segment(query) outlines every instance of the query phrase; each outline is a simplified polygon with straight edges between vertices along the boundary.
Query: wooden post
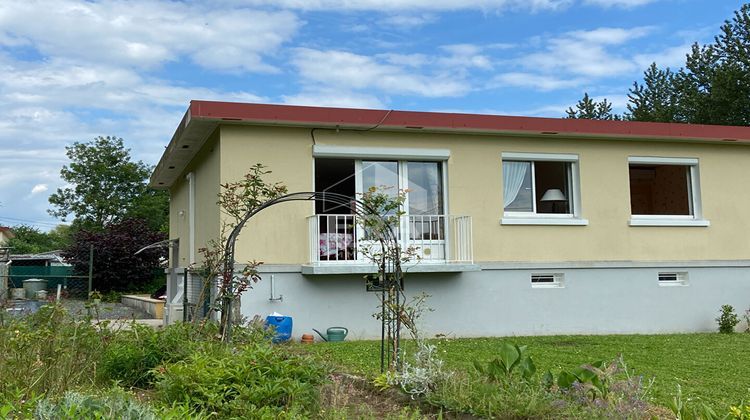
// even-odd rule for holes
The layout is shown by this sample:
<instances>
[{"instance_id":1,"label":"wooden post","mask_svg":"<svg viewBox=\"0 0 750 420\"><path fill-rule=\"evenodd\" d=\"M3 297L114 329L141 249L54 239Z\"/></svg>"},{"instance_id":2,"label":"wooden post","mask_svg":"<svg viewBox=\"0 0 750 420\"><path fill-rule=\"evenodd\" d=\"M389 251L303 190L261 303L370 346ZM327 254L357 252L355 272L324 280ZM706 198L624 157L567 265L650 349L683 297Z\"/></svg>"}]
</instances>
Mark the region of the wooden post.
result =
<instances>
[{"instance_id":1,"label":"wooden post","mask_svg":"<svg viewBox=\"0 0 750 420\"><path fill-rule=\"evenodd\" d=\"M90 244L89 260L88 281L88 295L90 299L93 283L93 263L94 249L93 244Z\"/></svg>"}]
</instances>

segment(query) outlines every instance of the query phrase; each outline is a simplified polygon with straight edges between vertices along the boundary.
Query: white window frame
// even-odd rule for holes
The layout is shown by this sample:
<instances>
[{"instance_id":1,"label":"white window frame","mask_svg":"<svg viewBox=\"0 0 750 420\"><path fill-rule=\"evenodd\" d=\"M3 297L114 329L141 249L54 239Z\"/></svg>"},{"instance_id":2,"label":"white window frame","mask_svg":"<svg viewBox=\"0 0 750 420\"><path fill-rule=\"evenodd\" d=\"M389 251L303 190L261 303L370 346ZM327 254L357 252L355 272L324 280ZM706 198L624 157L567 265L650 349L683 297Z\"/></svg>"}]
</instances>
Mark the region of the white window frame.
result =
<instances>
[{"instance_id":1,"label":"white window frame","mask_svg":"<svg viewBox=\"0 0 750 420\"><path fill-rule=\"evenodd\" d=\"M647 215L631 214L629 224L631 226L675 226L698 227L706 227L710 226L710 221L703 218L702 213L700 183L699 158L691 158L657 157L649 156L630 156L628 159L628 175L632 164L667 165L687 166L689 169L688 186L689 204L692 211L692 215Z\"/></svg>"},{"instance_id":2,"label":"white window frame","mask_svg":"<svg viewBox=\"0 0 750 420\"><path fill-rule=\"evenodd\" d=\"M533 212L512 212L503 210L503 216L500 224L507 225L564 225L583 226L588 225L588 220L581 218L581 212L579 158L578 154L541 153L503 152L501 156L503 161L531 161L532 189L535 189L534 162L540 161L569 163L569 185L570 192L569 203L573 212L568 214L552 214L536 213L536 202L535 193L532 193L533 198L532 202Z\"/></svg>"},{"instance_id":3,"label":"white window frame","mask_svg":"<svg viewBox=\"0 0 750 420\"><path fill-rule=\"evenodd\" d=\"M531 288L564 288L564 273L532 273L529 278L531 283ZM554 281L550 282L533 282L533 277L543 277L552 277Z\"/></svg>"}]
</instances>

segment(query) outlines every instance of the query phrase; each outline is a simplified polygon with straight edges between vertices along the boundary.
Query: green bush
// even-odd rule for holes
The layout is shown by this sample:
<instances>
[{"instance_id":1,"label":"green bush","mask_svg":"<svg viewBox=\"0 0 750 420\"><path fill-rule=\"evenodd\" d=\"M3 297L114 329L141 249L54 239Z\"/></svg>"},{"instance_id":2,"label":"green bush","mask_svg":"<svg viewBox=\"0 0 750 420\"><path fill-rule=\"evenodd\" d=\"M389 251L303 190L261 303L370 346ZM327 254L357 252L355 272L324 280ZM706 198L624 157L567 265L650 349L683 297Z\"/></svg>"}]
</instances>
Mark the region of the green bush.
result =
<instances>
[{"instance_id":1,"label":"green bush","mask_svg":"<svg viewBox=\"0 0 750 420\"><path fill-rule=\"evenodd\" d=\"M253 417L303 416L318 407L318 388L325 378L325 370L306 357L290 354L281 347L261 342L246 345L234 350L228 347L208 347L191 354L186 360L163 366L155 371L157 396L166 404L187 404L198 411L216 413L219 418L232 417Z\"/></svg>"},{"instance_id":2,"label":"green bush","mask_svg":"<svg viewBox=\"0 0 750 420\"><path fill-rule=\"evenodd\" d=\"M734 333L734 329L736 325L740 322L739 318L734 312L734 308L730 305L722 305L720 312L720 316L716 318L719 328L719 333L729 334Z\"/></svg>"},{"instance_id":3,"label":"green bush","mask_svg":"<svg viewBox=\"0 0 750 420\"><path fill-rule=\"evenodd\" d=\"M98 372L100 381L115 381L126 387L149 387L153 381L153 369L164 363L174 362L185 359L199 347L208 343L216 328L211 323L206 326L199 326L189 323L177 323L160 330L132 323L130 330L119 332L104 350Z\"/></svg>"}]
</instances>

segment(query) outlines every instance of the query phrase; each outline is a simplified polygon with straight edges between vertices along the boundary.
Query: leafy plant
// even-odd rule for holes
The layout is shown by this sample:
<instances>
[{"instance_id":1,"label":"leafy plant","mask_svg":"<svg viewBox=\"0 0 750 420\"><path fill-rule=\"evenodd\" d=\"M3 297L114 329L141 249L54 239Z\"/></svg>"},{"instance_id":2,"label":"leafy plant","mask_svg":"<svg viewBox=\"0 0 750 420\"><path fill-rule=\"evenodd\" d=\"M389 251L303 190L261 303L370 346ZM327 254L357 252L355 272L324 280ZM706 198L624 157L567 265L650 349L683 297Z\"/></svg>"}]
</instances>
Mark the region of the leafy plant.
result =
<instances>
[{"instance_id":1,"label":"leafy plant","mask_svg":"<svg viewBox=\"0 0 750 420\"><path fill-rule=\"evenodd\" d=\"M165 407L159 407L145 404L140 402L131 394L118 387L114 387L103 392L92 394L75 391L68 391L60 399L46 398L39 401L34 412L34 418L42 420L48 420L103 419L142 420L173 419L203 419L209 416L180 405Z\"/></svg>"},{"instance_id":2,"label":"leafy plant","mask_svg":"<svg viewBox=\"0 0 750 420\"><path fill-rule=\"evenodd\" d=\"M667 406L674 415L677 420L718 420L727 418L727 416L720 416L710 407L698 399L694 404L692 399L683 397L682 388L678 383L676 393L669 402Z\"/></svg>"},{"instance_id":3,"label":"leafy plant","mask_svg":"<svg viewBox=\"0 0 750 420\"><path fill-rule=\"evenodd\" d=\"M193 351L204 345L208 346L215 329L210 327L204 331L201 327L188 323L177 323L160 330L155 330L149 327L136 324L132 324L129 330L120 332L103 351L98 373L99 380L112 381L128 387L148 387L152 386L154 378L152 370L162 364L186 359Z\"/></svg>"},{"instance_id":4,"label":"leafy plant","mask_svg":"<svg viewBox=\"0 0 750 420\"><path fill-rule=\"evenodd\" d=\"M734 309L732 305L722 305L719 317L716 318L719 328L719 333L729 334L734 333L734 329L736 325L740 322L739 317L734 313Z\"/></svg>"},{"instance_id":5,"label":"leafy plant","mask_svg":"<svg viewBox=\"0 0 750 420\"><path fill-rule=\"evenodd\" d=\"M498 357L484 365L478 361L474 361L474 366L476 370L494 381L505 382L513 377L515 372L524 380L529 381L536 372L536 367L531 357L526 354L526 350L527 346L518 346L504 342L499 345Z\"/></svg>"},{"instance_id":6,"label":"leafy plant","mask_svg":"<svg viewBox=\"0 0 750 420\"><path fill-rule=\"evenodd\" d=\"M402 390L408 394L413 398L423 396L435 390L438 384L449 376L448 372L443 371L443 361L437 355L437 347L428 343L423 340L418 340L417 345L418 349L414 355L413 361L409 361L407 357L403 357L403 365L400 371L394 373L390 372L386 373L389 384L400 386Z\"/></svg>"},{"instance_id":7,"label":"leafy plant","mask_svg":"<svg viewBox=\"0 0 750 420\"><path fill-rule=\"evenodd\" d=\"M308 358L288 353L282 348L263 342L249 344L235 350L223 345L198 349L184 360L155 369L157 397L166 404L187 404L195 410L214 413L220 418L265 417L271 418L283 415L304 417L306 413L316 409L318 400L318 387L325 379L325 370Z\"/></svg>"}]
</instances>

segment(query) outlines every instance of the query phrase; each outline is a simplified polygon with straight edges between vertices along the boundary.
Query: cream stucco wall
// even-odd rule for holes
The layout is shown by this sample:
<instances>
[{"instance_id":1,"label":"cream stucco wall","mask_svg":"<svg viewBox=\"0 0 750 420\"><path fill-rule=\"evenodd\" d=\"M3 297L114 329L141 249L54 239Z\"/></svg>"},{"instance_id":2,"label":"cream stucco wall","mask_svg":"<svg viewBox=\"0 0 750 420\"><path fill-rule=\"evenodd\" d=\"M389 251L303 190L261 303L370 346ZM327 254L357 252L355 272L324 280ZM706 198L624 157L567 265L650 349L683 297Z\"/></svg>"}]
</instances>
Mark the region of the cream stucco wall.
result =
<instances>
[{"instance_id":1,"label":"cream stucco wall","mask_svg":"<svg viewBox=\"0 0 750 420\"><path fill-rule=\"evenodd\" d=\"M315 130L316 144L370 147L446 148L451 151L448 167L448 202L450 214L473 216L474 258L478 262L501 261L668 261L749 259L750 243L746 238L750 222L743 214L750 206L750 197L742 183L750 149L742 146L586 139L524 138L479 135L367 132ZM225 125L220 128L220 151L215 146L194 161L202 204L199 210L199 241L210 236L207 232L218 231L215 202L218 185L199 184L215 180L218 172L222 182L239 179L253 163L261 162L274 172L269 179L285 182L291 192L313 190L313 142L309 129ZM501 156L502 152L535 152L577 154L579 158L582 217L589 220L588 226L520 226L502 225L502 183ZM630 209L627 159L630 155L699 158L703 216L711 222L711 227L629 227ZM280 204L255 217L245 229L238 243L238 261L255 259L274 264L300 264L308 262L307 216L313 214L313 204L308 202ZM172 232L182 232L185 223L174 220L175 211L185 200L185 181L173 188Z\"/></svg>"},{"instance_id":2,"label":"cream stucco wall","mask_svg":"<svg viewBox=\"0 0 750 420\"><path fill-rule=\"evenodd\" d=\"M198 248L205 247L208 240L219 238L220 228L220 220L218 207L216 203L219 191L220 173L220 144L218 140L218 133L216 131L179 178L177 183L170 188L170 239L180 239L178 261L176 266L185 267L191 263L190 248L190 226L189 183L186 178L191 171L194 177L196 198L194 207L195 215L195 261L199 261Z\"/></svg>"}]
</instances>

